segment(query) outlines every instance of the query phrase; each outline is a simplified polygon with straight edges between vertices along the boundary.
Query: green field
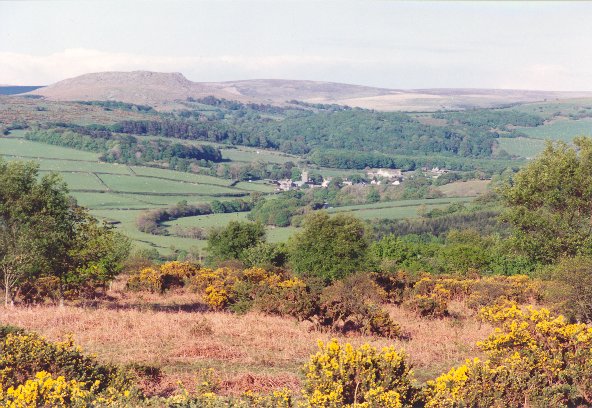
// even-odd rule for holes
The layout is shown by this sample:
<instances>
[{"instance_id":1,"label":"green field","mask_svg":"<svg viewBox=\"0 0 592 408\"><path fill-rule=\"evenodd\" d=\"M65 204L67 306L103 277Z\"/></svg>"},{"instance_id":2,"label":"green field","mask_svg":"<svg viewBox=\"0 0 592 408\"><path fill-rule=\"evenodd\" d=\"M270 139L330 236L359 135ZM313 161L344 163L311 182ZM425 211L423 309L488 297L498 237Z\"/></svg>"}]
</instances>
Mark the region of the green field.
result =
<instances>
[{"instance_id":1,"label":"green field","mask_svg":"<svg viewBox=\"0 0 592 408\"><path fill-rule=\"evenodd\" d=\"M528 138L499 138L498 143L500 147L510 154L530 159L538 155L545 147L546 141L540 139Z\"/></svg>"},{"instance_id":2,"label":"green field","mask_svg":"<svg viewBox=\"0 0 592 408\"><path fill-rule=\"evenodd\" d=\"M78 204L93 209L122 209L133 208L138 209L150 207L157 207L155 206L142 201L144 197L138 196L128 196L121 194L117 194L105 192L103 193L75 192L72 194L76 197Z\"/></svg>"},{"instance_id":3,"label":"green field","mask_svg":"<svg viewBox=\"0 0 592 408\"><path fill-rule=\"evenodd\" d=\"M231 180L204 175L191 173L181 172L159 168L138 166L131 166L130 168L133 173L139 176L148 176L157 178L170 179L194 183L213 184L223 186L228 186L231 182Z\"/></svg>"},{"instance_id":4,"label":"green field","mask_svg":"<svg viewBox=\"0 0 592 408\"><path fill-rule=\"evenodd\" d=\"M520 128L519 130L530 137L538 139L551 140L559 140L567 142L571 142L575 136L592 136L592 119L586 119L574 120L562 119L542 126L531 128Z\"/></svg>"},{"instance_id":5,"label":"green field","mask_svg":"<svg viewBox=\"0 0 592 408\"><path fill-rule=\"evenodd\" d=\"M429 209L444 207L455 202L469 202L474 199L470 197L450 197L448 198L412 200L405 200L389 202L381 202L372 204L358 205L331 208L327 209L329 213L347 213L362 219L387 218L393 219L410 218L417 217L419 208L425 206Z\"/></svg>"},{"instance_id":6,"label":"green field","mask_svg":"<svg viewBox=\"0 0 592 408\"><path fill-rule=\"evenodd\" d=\"M160 236L143 233L136 228L137 217L145 210L167 207L185 199L190 204L210 202L216 199L226 200L255 191L266 193L274 191L274 186L261 181L255 182L241 182L232 187L230 180L157 168L105 163L98 162L98 155L81 151L29 141L16 137L0 138L0 154L6 159L30 158L40 163L41 175L53 170L61 174L79 204L89 208L93 215L116 223L117 228L131 238L137 247L158 249L162 254L170 254L174 249L188 250L192 248L202 251L206 241L170 236ZM412 200L328 209L332 213L343 212L352 214L364 219L416 217L419 206L425 205L429 207L443 206L455 201L469 201L471 198L446 198L430 200ZM168 226L199 226L207 229L216 226L223 226L231 220L245 220L248 214L243 212L182 218L169 223ZM284 242L298 229L293 227L281 228L267 227L267 233L269 242ZM355 173L354 170L321 169L323 173L334 176ZM257 154L255 150L229 149L234 151L235 159L248 158L247 154ZM279 154L267 152L263 154L286 158Z\"/></svg>"},{"instance_id":7,"label":"green field","mask_svg":"<svg viewBox=\"0 0 592 408\"><path fill-rule=\"evenodd\" d=\"M98 177L98 176L92 173L66 172L60 172L60 174L66 183L67 183L70 190L79 190L83 189L88 190L105 191L105 186L101 182ZM41 171L40 174L42 175L50 173L47 171Z\"/></svg>"},{"instance_id":8,"label":"green field","mask_svg":"<svg viewBox=\"0 0 592 408\"><path fill-rule=\"evenodd\" d=\"M228 149L221 146L221 150L223 158L233 161L242 162L262 161L268 163L274 163L281 164L290 161L295 163L299 161L299 157L279 152L257 149L242 147Z\"/></svg>"},{"instance_id":9,"label":"green field","mask_svg":"<svg viewBox=\"0 0 592 408\"><path fill-rule=\"evenodd\" d=\"M101 174L100 177L103 181L111 190L132 193L161 194L185 194L194 196L205 195L220 194L220 195L237 193L238 192L234 189L217 185L192 183L151 177L145 177L124 175L106 174Z\"/></svg>"},{"instance_id":10,"label":"green field","mask_svg":"<svg viewBox=\"0 0 592 408\"><path fill-rule=\"evenodd\" d=\"M85 152L77 150L34 142L19 138L0 138L0 151L3 156L15 156L18 158L47 158L71 160L76 160L98 161L98 153Z\"/></svg>"},{"instance_id":11,"label":"green field","mask_svg":"<svg viewBox=\"0 0 592 408\"><path fill-rule=\"evenodd\" d=\"M234 213L214 214L181 218L164 224L168 227L172 227L176 225L183 227L199 227L207 229L224 225L231 221L246 221L248 212L241 212L239 213ZM267 240L270 242L285 242L292 234L298 230L298 228L292 227L274 227L268 226L266 228ZM205 241L201 244L205 246Z\"/></svg>"},{"instance_id":12,"label":"green field","mask_svg":"<svg viewBox=\"0 0 592 408\"><path fill-rule=\"evenodd\" d=\"M264 181L257 181L253 182L240 182L235 185L236 188L266 193L270 193L275 191L276 186L268 183Z\"/></svg>"},{"instance_id":13,"label":"green field","mask_svg":"<svg viewBox=\"0 0 592 408\"><path fill-rule=\"evenodd\" d=\"M509 110L514 110L524 112L541 116L546 119L549 119L557 115L566 116L572 114L576 114L582 111L592 112L592 99L570 99L568 100L564 100L532 103L524 104L510 108L506 108Z\"/></svg>"},{"instance_id":14,"label":"green field","mask_svg":"<svg viewBox=\"0 0 592 408\"><path fill-rule=\"evenodd\" d=\"M139 231L136 227L136 219L143 210L95 210L91 212L98 217L110 220L116 220L120 222L117 226L120 230L133 240L135 246L139 248L154 248L163 254L169 254L175 249L188 250L192 248L198 248L203 249L205 246L205 241L196 240L194 239L171 236L152 235Z\"/></svg>"},{"instance_id":15,"label":"green field","mask_svg":"<svg viewBox=\"0 0 592 408\"><path fill-rule=\"evenodd\" d=\"M52 171L58 172L68 184L72 194L77 200L79 204L89 208L93 215L118 222L117 227L134 241L136 246L147 248L157 248L161 253L168 254L174 248L187 250L193 247L203 248L204 242L186 238L150 235L138 231L135 225L138 214L148 209L161 208L172 205L184 200L192 204L212 201L216 199L226 200L255 191L265 192L272 191L274 187L260 183L239 183L234 187L230 187L231 180L163 169L98 162L98 154L81 151L29 141L19 138L23 133L14 132L10 138L0 138L0 156L7 160L33 160L39 163L42 175Z\"/></svg>"},{"instance_id":16,"label":"green field","mask_svg":"<svg viewBox=\"0 0 592 408\"><path fill-rule=\"evenodd\" d=\"M210 228L224 225L231 221L243 221L247 220L247 212L239 212L235 213L224 213L204 215L181 218L164 224L166 226L170 227L176 225L183 227L193 227Z\"/></svg>"}]
</instances>

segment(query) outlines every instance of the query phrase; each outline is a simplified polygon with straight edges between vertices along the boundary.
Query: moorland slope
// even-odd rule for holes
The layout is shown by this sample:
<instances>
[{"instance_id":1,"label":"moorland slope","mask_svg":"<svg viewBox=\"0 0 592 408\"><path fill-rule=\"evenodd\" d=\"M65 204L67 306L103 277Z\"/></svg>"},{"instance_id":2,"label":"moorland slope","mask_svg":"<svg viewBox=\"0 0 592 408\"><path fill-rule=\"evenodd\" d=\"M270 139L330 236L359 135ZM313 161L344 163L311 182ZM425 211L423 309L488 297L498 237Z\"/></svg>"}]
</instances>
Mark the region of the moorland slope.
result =
<instances>
[{"instance_id":1,"label":"moorland slope","mask_svg":"<svg viewBox=\"0 0 592 408\"><path fill-rule=\"evenodd\" d=\"M592 97L592 92L565 92L491 89L416 89L408 90L380 88L331 82L277 79L258 79L222 82L192 82L180 73L161 73L146 71L134 71L132 72L104 72L87 74L64 80L32 92L52 100L113 100L131 103L162 106L191 98L200 98L211 96L244 102L284 104L288 101L295 100L313 103L332 103L388 111L434 111L444 109L487 108L510 104L557 99L584 97Z\"/></svg>"}]
</instances>

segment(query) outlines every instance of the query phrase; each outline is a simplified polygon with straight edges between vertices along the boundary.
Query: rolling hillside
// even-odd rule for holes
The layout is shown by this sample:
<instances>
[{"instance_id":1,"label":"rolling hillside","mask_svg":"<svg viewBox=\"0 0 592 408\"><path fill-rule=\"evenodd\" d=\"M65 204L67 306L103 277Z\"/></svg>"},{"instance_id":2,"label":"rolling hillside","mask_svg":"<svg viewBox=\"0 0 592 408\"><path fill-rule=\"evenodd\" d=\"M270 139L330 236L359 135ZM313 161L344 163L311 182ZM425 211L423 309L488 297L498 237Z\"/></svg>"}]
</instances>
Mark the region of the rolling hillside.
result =
<instances>
[{"instance_id":1,"label":"rolling hillside","mask_svg":"<svg viewBox=\"0 0 592 408\"><path fill-rule=\"evenodd\" d=\"M398 90L328 82L274 79L259 79L223 82L192 82L179 73L160 73L145 71L132 72L110 72L92 73L61 81L30 93L54 100L110 100L141 104L155 105L164 110L176 101L209 96L245 102L283 104L291 100L296 100L314 103L332 103L388 111L434 111L444 109L462 109L478 107L484 108L517 103L581 97L592 97L591 92L564 92L486 89L440 89Z\"/></svg>"}]
</instances>

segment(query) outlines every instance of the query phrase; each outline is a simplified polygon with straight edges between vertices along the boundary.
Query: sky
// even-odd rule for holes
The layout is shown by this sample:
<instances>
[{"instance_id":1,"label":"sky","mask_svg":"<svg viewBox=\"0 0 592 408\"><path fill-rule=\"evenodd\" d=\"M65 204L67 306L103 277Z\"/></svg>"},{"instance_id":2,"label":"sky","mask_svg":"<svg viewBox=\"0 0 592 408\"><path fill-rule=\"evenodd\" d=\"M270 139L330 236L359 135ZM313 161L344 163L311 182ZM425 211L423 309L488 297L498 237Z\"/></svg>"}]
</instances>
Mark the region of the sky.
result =
<instances>
[{"instance_id":1,"label":"sky","mask_svg":"<svg viewBox=\"0 0 592 408\"><path fill-rule=\"evenodd\" d=\"M239 0L186 1L182 0L72 0L64 1L0 1L0 84L23 85L44 85L89 72L145 70L183 73L188 79L200 82L263 78L302 79L340 82L399 89L436 88L492 88L576 91L592 91L592 2L408 2L377 0L348 1L273 0L269 1Z\"/></svg>"}]
</instances>

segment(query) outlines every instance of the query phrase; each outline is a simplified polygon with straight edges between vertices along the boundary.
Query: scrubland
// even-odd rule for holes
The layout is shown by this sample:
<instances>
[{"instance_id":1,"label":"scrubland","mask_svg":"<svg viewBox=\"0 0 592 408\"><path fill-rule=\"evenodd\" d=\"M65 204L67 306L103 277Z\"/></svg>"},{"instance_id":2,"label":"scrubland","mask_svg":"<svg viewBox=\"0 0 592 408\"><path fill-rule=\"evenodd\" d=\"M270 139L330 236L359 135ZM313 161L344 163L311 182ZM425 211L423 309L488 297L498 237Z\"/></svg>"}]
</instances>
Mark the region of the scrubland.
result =
<instances>
[{"instance_id":1,"label":"scrubland","mask_svg":"<svg viewBox=\"0 0 592 408\"><path fill-rule=\"evenodd\" d=\"M49 305L0 309L0 321L42 334L51 340L62 340L70 336L89 353L95 353L101 362L127 365L133 363L160 367L164 375L158 384L150 384L148 393L165 394L173 392L180 380L189 389L194 389L204 371L213 368L222 381L221 394L236 395L248 390L263 391L277 390L286 387L295 391L301 388L302 366L317 349L317 340L327 341L333 338L356 345L367 343L379 347L393 346L408 351L418 381L426 380L465 360L480 355L476 342L484 339L493 331L490 325L477 322L471 311L461 302L452 302L449 307L452 316L439 319L421 319L415 313L398 306L388 306L388 312L407 334L407 339L388 339L372 336L339 334L315 329L311 322L300 322L288 317L269 316L258 312L249 312L243 315L210 311L195 293L179 290L161 295L148 292L130 293L123 289L125 280L120 277L107 294L107 298L92 304L60 306Z\"/></svg>"}]
</instances>

